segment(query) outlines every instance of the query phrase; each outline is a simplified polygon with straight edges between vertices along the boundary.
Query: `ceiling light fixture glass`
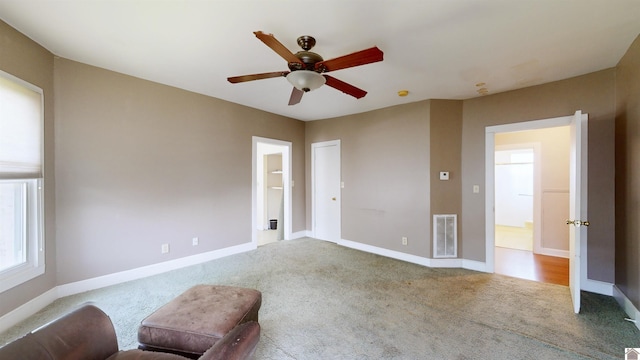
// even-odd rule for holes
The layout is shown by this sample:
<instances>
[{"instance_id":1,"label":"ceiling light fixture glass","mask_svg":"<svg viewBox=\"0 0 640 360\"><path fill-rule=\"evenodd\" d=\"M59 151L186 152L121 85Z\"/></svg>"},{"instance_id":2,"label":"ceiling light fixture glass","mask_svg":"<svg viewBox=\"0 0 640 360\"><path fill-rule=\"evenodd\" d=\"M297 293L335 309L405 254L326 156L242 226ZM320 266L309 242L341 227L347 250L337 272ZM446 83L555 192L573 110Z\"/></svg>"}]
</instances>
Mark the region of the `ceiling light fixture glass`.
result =
<instances>
[{"instance_id":1,"label":"ceiling light fixture glass","mask_svg":"<svg viewBox=\"0 0 640 360\"><path fill-rule=\"evenodd\" d=\"M325 84L326 80L322 75L314 71L308 70L297 70L289 73L286 77L289 82L296 88L305 92L311 91L316 89Z\"/></svg>"}]
</instances>

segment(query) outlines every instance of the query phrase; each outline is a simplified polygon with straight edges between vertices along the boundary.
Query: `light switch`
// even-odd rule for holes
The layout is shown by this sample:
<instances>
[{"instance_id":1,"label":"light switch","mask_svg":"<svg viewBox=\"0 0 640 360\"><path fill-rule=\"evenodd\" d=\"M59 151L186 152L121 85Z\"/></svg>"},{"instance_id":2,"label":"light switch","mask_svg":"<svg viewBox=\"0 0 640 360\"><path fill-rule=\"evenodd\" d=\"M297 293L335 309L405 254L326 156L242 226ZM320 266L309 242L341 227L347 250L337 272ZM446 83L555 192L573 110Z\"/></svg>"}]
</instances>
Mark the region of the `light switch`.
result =
<instances>
[{"instance_id":1,"label":"light switch","mask_svg":"<svg viewBox=\"0 0 640 360\"><path fill-rule=\"evenodd\" d=\"M441 171L439 174L440 180L449 180L449 172L447 171Z\"/></svg>"},{"instance_id":2,"label":"light switch","mask_svg":"<svg viewBox=\"0 0 640 360\"><path fill-rule=\"evenodd\" d=\"M344 182L341 182L340 184L341 188L344 188Z\"/></svg>"},{"instance_id":3,"label":"light switch","mask_svg":"<svg viewBox=\"0 0 640 360\"><path fill-rule=\"evenodd\" d=\"M480 192L480 188L479 185L473 185L473 193L478 193Z\"/></svg>"}]
</instances>

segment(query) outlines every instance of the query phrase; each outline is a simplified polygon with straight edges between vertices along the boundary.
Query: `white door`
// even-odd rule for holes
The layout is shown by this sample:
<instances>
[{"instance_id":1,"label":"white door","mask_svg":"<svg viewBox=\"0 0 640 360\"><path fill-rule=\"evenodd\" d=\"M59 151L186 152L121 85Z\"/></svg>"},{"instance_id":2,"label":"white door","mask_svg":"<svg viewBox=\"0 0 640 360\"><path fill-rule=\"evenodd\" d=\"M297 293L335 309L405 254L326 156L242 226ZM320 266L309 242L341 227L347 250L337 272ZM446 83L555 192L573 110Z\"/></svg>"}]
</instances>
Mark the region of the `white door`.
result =
<instances>
[{"instance_id":1,"label":"white door","mask_svg":"<svg viewBox=\"0 0 640 360\"><path fill-rule=\"evenodd\" d=\"M580 312L581 245L581 241L586 241L586 227L588 224L586 210L586 195L587 189L586 182L587 178L586 153L586 129L587 115L577 111L572 120L570 126L571 145L570 172L570 219L566 222L570 226L569 259L569 285L575 314Z\"/></svg>"},{"instance_id":2,"label":"white door","mask_svg":"<svg viewBox=\"0 0 640 360\"><path fill-rule=\"evenodd\" d=\"M340 164L340 141L336 140L312 144L312 178L313 230L315 238L336 242L340 240L341 236L340 211L341 207Z\"/></svg>"}]
</instances>

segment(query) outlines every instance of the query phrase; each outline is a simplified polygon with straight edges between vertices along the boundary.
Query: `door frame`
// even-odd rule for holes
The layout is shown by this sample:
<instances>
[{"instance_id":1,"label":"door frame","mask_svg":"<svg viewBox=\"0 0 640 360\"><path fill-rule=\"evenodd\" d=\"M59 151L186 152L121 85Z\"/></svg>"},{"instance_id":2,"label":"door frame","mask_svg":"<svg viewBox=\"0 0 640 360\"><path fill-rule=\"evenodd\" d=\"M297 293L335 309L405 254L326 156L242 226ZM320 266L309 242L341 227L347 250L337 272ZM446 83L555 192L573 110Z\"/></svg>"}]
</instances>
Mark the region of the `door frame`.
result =
<instances>
[{"instance_id":1,"label":"door frame","mask_svg":"<svg viewBox=\"0 0 640 360\"><path fill-rule=\"evenodd\" d=\"M485 269L487 273L495 273L495 230L494 226L495 222L495 188L494 170L495 162L495 133L532 130L564 126L570 126L574 118L574 115L560 117L491 126L485 127L485 240L486 246ZM583 188L580 195L583 210L587 208L586 173L588 157L587 148L587 126L583 123L581 138L581 149L583 150L581 155ZM583 288L587 280L587 235L585 231L581 237L580 250L580 255L577 259L580 263L580 282Z\"/></svg>"},{"instance_id":2,"label":"door frame","mask_svg":"<svg viewBox=\"0 0 640 360\"><path fill-rule=\"evenodd\" d=\"M255 136L252 139L252 229L252 243L257 247L257 190L258 184L257 180L258 172L258 152L259 144L264 144L268 146L278 146L282 151L282 172L284 199L284 229L284 240L291 240L292 226L292 197L291 193L292 181L292 142Z\"/></svg>"},{"instance_id":3,"label":"door frame","mask_svg":"<svg viewBox=\"0 0 640 360\"><path fill-rule=\"evenodd\" d=\"M317 202L316 195L316 189L315 158L315 153L317 148L331 146L337 146L339 157L337 166L340 180L342 178L341 171L341 143L340 138L336 140L332 140L313 143L311 145L311 188L312 194L311 199L312 225L312 233L315 238L316 232L316 206ZM339 238L334 240L338 243L341 239L341 196L337 197L338 205L337 203L338 211L338 225ZM340 186L342 189L342 180Z\"/></svg>"}]
</instances>

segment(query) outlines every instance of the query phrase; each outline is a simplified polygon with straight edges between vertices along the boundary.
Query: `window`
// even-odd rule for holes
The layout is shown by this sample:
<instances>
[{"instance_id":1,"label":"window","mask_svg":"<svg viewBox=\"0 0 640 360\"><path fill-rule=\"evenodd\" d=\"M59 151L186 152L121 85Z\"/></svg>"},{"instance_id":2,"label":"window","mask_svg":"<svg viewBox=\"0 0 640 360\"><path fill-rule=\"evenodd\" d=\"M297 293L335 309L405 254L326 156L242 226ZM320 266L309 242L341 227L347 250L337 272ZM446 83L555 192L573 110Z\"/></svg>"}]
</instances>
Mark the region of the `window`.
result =
<instances>
[{"instance_id":1,"label":"window","mask_svg":"<svg viewBox=\"0 0 640 360\"><path fill-rule=\"evenodd\" d=\"M44 268L43 199L43 94L41 89L0 70L0 293L44 273Z\"/></svg>"}]
</instances>

